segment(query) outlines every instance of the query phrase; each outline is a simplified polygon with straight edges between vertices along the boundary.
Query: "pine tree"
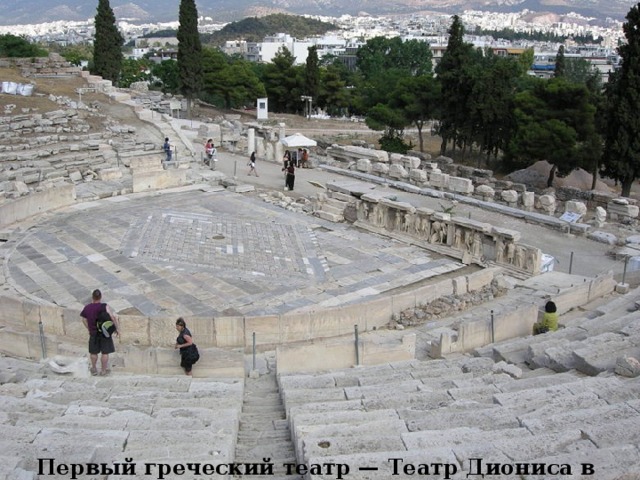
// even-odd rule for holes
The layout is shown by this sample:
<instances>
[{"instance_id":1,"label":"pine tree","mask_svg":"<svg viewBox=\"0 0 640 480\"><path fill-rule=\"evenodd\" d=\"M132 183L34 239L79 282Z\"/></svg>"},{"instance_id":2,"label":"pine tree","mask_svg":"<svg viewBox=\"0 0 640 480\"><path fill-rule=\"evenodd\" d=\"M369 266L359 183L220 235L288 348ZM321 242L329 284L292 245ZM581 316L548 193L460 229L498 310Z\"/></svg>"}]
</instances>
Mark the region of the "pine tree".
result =
<instances>
[{"instance_id":1,"label":"pine tree","mask_svg":"<svg viewBox=\"0 0 640 480\"><path fill-rule=\"evenodd\" d=\"M615 73L606 88L607 116L603 162L605 175L620 181L622 185L622 196L629 196L633 181L640 177L640 90L638 86L640 82L640 5L635 5L628 13L623 28L627 43L617 49L623 61L620 70Z\"/></svg>"},{"instance_id":2,"label":"pine tree","mask_svg":"<svg viewBox=\"0 0 640 480\"><path fill-rule=\"evenodd\" d=\"M203 82L202 49L198 28L198 13L194 0L181 0L179 10L179 25L177 35L178 43L178 64L180 83L180 91L187 98L188 112L188 116L191 117L191 100L201 91Z\"/></svg>"},{"instance_id":3,"label":"pine tree","mask_svg":"<svg viewBox=\"0 0 640 480\"><path fill-rule=\"evenodd\" d=\"M113 82L117 83L120 73L123 59L122 48L124 40L117 28L115 16L111 8L108 0L99 0L95 20L95 33L93 59L93 73Z\"/></svg>"}]
</instances>

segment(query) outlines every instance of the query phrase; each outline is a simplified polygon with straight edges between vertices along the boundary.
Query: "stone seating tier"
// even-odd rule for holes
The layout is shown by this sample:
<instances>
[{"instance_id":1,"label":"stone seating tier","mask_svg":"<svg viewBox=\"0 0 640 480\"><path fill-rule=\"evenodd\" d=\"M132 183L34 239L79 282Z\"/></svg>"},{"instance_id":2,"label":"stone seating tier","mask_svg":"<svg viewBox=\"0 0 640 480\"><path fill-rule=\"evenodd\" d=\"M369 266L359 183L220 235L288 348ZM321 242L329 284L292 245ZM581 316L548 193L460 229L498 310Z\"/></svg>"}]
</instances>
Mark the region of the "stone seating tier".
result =
<instances>
[{"instance_id":1,"label":"stone seating tier","mask_svg":"<svg viewBox=\"0 0 640 480\"><path fill-rule=\"evenodd\" d=\"M350 465L379 467L378 475L391 474L386 458L396 457L415 464L442 461L456 465L459 472L468 472L470 458L483 458L483 462L496 461L501 463L559 461L579 467L578 460L594 463L597 472L602 472L604 478L614 478L622 473L640 472L638 462L613 455L616 450L637 456L640 420L640 403L637 399L640 382L612 376L589 378L575 371L559 374L544 369L519 379L493 372L488 359L459 357L454 359L422 362L414 361L311 375L279 375L279 381L287 409L299 462L321 463L334 461ZM407 381L408 371L412 377L431 375L423 378L436 382L430 385ZM352 468L350 478L372 478ZM457 383L442 391L446 382ZM338 382L352 386L340 387Z\"/></svg>"},{"instance_id":2,"label":"stone seating tier","mask_svg":"<svg viewBox=\"0 0 640 480\"><path fill-rule=\"evenodd\" d=\"M242 378L221 378L193 379L184 375L164 377L115 374L107 377L89 377L84 365L85 378L54 374L42 365L0 357L3 374L0 386L0 424L2 428L0 477L37 479L38 458L53 458L57 463L124 462L125 458L132 458L141 469L145 462L179 463L185 461L185 451L180 431L189 433L188 459L192 462L224 463L233 462L244 388Z\"/></svg>"}]
</instances>

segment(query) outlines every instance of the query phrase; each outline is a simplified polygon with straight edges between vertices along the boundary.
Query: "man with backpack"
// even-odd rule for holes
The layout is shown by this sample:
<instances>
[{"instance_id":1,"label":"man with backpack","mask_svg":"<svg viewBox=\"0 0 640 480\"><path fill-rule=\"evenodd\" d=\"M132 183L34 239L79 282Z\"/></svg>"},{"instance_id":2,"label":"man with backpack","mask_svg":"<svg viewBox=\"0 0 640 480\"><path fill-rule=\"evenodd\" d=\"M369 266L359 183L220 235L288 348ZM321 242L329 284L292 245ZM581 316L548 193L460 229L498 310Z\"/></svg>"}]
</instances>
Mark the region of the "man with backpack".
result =
<instances>
[{"instance_id":1,"label":"man with backpack","mask_svg":"<svg viewBox=\"0 0 640 480\"><path fill-rule=\"evenodd\" d=\"M101 354L101 371L98 373L103 376L110 373L108 360L109 354L115 352L115 348L113 340L113 335L119 335L120 328L117 316L106 303L101 303L102 295L100 290L97 289L92 292L92 302L86 305L80 314L83 323L90 335L89 342L89 351L91 363L91 375L98 375L97 364L98 354Z\"/></svg>"}]
</instances>

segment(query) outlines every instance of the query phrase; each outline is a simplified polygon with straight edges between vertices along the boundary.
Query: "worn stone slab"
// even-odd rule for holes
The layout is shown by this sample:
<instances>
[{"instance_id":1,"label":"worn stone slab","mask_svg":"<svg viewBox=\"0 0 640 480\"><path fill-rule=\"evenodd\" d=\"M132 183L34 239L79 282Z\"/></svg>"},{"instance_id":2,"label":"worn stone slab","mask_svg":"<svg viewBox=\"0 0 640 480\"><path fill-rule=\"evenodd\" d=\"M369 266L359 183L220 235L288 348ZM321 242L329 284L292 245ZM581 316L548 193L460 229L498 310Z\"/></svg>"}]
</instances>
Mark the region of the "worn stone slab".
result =
<instances>
[{"instance_id":1,"label":"worn stone slab","mask_svg":"<svg viewBox=\"0 0 640 480\"><path fill-rule=\"evenodd\" d=\"M476 408L457 410L454 405L428 412L421 412L403 409L398 411L402 419L406 421L408 430L410 431L429 430L441 430L446 428L451 425L462 427L478 428L487 430L505 428L514 428L520 425L517 417L504 409L490 405L486 405L486 408L479 408L477 403Z\"/></svg>"},{"instance_id":2,"label":"worn stone slab","mask_svg":"<svg viewBox=\"0 0 640 480\"><path fill-rule=\"evenodd\" d=\"M477 385L475 386L471 386L448 389L447 392L454 400L459 401L466 400L464 401L483 403L493 403L493 398L496 393L500 393L498 387L494 385Z\"/></svg>"},{"instance_id":3,"label":"worn stone slab","mask_svg":"<svg viewBox=\"0 0 640 480\"><path fill-rule=\"evenodd\" d=\"M539 434L547 432L560 432L579 424L581 429L590 426L603 426L611 424L623 419L638 418L638 411L625 404L617 404L583 410L563 412L555 414L526 418L522 420L522 425L535 434Z\"/></svg>"},{"instance_id":4,"label":"worn stone slab","mask_svg":"<svg viewBox=\"0 0 640 480\"><path fill-rule=\"evenodd\" d=\"M283 391L282 394L283 403L287 409L293 406L313 402L338 401L343 401L347 400L343 388L324 389L299 389L291 391Z\"/></svg>"},{"instance_id":5,"label":"worn stone slab","mask_svg":"<svg viewBox=\"0 0 640 480\"><path fill-rule=\"evenodd\" d=\"M314 436L305 437L302 443L302 449L305 458L330 456L337 455L345 455L357 453L384 452L404 449L405 447L400 434L394 435L386 435L382 432L378 434L363 435L344 437L327 437L323 436L313 437Z\"/></svg>"},{"instance_id":6,"label":"worn stone slab","mask_svg":"<svg viewBox=\"0 0 640 480\"><path fill-rule=\"evenodd\" d=\"M333 373L329 373L325 374L295 375L281 375L277 378L281 389L313 388L319 388L336 387L336 382L335 378L336 374Z\"/></svg>"},{"instance_id":7,"label":"worn stone slab","mask_svg":"<svg viewBox=\"0 0 640 480\"><path fill-rule=\"evenodd\" d=\"M419 380L412 379L412 380L397 382L381 382L366 386L345 387L344 391L346 396L349 400L365 398L375 398L380 395L385 396L390 391L401 392L406 393L417 392L422 382Z\"/></svg>"},{"instance_id":8,"label":"worn stone slab","mask_svg":"<svg viewBox=\"0 0 640 480\"><path fill-rule=\"evenodd\" d=\"M418 410L433 410L450 404L454 401L446 391L424 391L415 393L404 393L401 395L392 395L378 396L375 398L365 398L361 400L363 405L366 410L374 410L388 408L394 408L398 409L405 408L412 408Z\"/></svg>"},{"instance_id":9,"label":"worn stone slab","mask_svg":"<svg viewBox=\"0 0 640 480\"><path fill-rule=\"evenodd\" d=\"M440 430L430 430L411 432L402 434L402 438L408 450L419 450L428 451L435 448L453 448L456 446L468 444L487 443L500 439L508 439L520 437L533 438L533 436L523 428L509 428L497 430L482 430L478 428L464 427L452 427L452 428Z\"/></svg>"},{"instance_id":10,"label":"worn stone slab","mask_svg":"<svg viewBox=\"0 0 640 480\"><path fill-rule=\"evenodd\" d=\"M612 333L606 333L586 340L581 348L577 348L572 352L575 360L576 368L586 374L594 376L606 371L613 372L615 368L617 357L626 355L635 356L640 352L640 345L637 339L626 337Z\"/></svg>"},{"instance_id":11,"label":"worn stone slab","mask_svg":"<svg viewBox=\"0 0 640 480\"><path fill-rule=\"evenodd\" d=\"M364 411L360 410L338 411L329 411L314 413L299 413L290 419L293 429L308 427L315 425L333 425L342 424L346 431L355 425L361 425L373 422L394 420L399 419L396 411L392 409L385 409L381 410Z\"/></svg>"},{"instance_id":12,"label":"worn stone slab","mask_svg":"<svg viewBox=\"0 0 640 480\"><path fill-rule=\"evenodd\" d=\"M362 195L375 189L376 185L375 184L359 181L333 181L327 183L327 190L334 191L348 195L352 195L358 197Z\"/></svg>"},{"instance_id":13,"label":"worn stone slab","mask_svg":"<svg viewBox=\"0 0 640 480\"><path fill-rule=\"evenodd\" d=\"M599 448L614 447L621 444L631 444L640 445L640 416L624 419L620 419L613 424L599 425L589 425L581 428L584 435Z\"/></svg>"},{"instance_id":14,"label":"worn stone slab","mask_svg":"<svg viewBox=\"0 0 640 480\"><path fill-rule=\"evenodd\" d=\"M253 185L246 184L243 184L239 185L234 185L227 187L228 190L237 193L246 193L255 191L255 186Z\"/></svg>"},{"instance_id":15,"label":"worn stone slab","mask_svg":"<svg viewBox=\"0 0 640 480\"><path fill-rule=\"evenodd\" d=\"M363 411L367 410L364 405L363 401L359 400L345 400L347 401L335 402L313 402L295 406L287 409L287 418L293 418L298 415L305 414L320 414L326 412L331 412L338 411L342 412L351 411Z\"/></svg>"}]
</instances>

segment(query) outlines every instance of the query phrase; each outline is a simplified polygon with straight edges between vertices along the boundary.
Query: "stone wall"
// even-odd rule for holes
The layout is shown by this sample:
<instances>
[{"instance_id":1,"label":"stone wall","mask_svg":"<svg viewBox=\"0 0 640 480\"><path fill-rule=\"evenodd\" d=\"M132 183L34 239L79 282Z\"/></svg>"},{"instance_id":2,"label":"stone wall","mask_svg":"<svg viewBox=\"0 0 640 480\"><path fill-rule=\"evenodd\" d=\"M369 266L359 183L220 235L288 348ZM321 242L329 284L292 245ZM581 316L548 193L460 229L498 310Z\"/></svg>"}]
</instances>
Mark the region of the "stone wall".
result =
<instances>
[{"instance_id":1,"label":"stone wall","mask_svg":"<svg viewBox=\"0 0 640 480\"><path fill-rule=\"evenodd\" d=\"M75 186L71 184L65 184L27 195L12 201L0 203L0 228L19 222L36 215L74 204L76 200Z\"/></svg>"},{"instance_id":2,"label":"stone wall","mask_svg":"<svg viewBox=\"0 0 640 480\"><path fill-rule=\"evenodd\" d=\"M379 298L369 302L318 311L312 310L273 316L249 317L190 317L190 327L198 333L198 345L203 348L239 348L249 352L252 347L254 332L256 336L256 345L259 350L269 350L281 345L317 339L352 335L357 324L361 333L386 327L393 314L439 296L454 292L453 279L446 279L408 292ZM72 350L83 353L86 348L87 334L77 311L56 306L40 304L10 296L0 296L0 352L11 355L38 360L42 359L42 341L44 341L47 356L66 355ZM175 317L158 317L150 318L142 316L120 315L120 321L123 327L123 337L119 351L145 352L150 357L154 348L166 348L175 342ZM475 288L481 288L492 282L495 271L490 269L467 275L465 285ZM131 365L127 368L127 362L134 362L125 356L123 368L139 370L139 366ZM150 373L155 367L152 360L148 360ZM43 334L42 340L39 333L41 324Z\"/></svg>"},{"instance_id":3,"label":"stone wall","mask_svg":"<svg viewBox=\"0 0 640 480\"><path fill-rule=\"evenodd\" d=\"M382 363L406 361L415 359L416 347L416 333L404 334L401 339L395 339L381 343L369 340L366 334L359 337L358 350L358 355L356 355L355 338L345 338L319 344L291 345L280 346L276 348L276 362L279 375L300 372L314 372L348 368L357 365L374 365Z\"/></svg>"},{"instance_id":4,"label":"stone wall","mask_svg":"<svg viewBox=\"0 0 640 480\"><path fill-rule=\"evenodd\" d=\"M0 58L0 67L19 67L22 75L26 77L61 76L79 76L83 70L79 67L73 66L60 55L56 53L50 53L48 57L7 58Z\"/></svg>"},{"instance_id":5,"label":"stone wall","mask_svg":"<svg viewBox=\"0 0 640 480\"><path fill-rule=\"evenodd\" d=\"M538 315L538 306L534 303L522 304L507 310L494 312L493 321L491 317L479 319L461 324L456 333L442 333L438 343L432 346L430 355L434 358L441 358L449 354L469 352L476 348L484 346L494 342L530 335Z\"/></svg>"}]
</instances>

